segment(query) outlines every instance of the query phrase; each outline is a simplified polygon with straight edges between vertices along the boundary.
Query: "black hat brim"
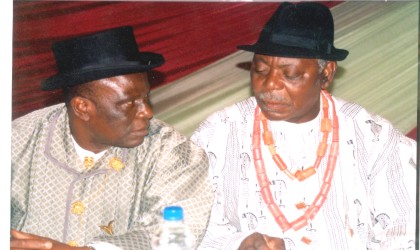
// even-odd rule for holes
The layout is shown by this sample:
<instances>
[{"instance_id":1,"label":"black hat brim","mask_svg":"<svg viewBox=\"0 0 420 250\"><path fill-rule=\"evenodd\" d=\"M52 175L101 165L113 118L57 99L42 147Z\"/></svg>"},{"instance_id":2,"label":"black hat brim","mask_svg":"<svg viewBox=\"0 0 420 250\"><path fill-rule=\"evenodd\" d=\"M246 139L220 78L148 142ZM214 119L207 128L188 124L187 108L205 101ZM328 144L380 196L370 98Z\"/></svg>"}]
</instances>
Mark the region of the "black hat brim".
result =
<instances>
[{"instance_id":1,"label":"black hat brim","mask_svg":"<svg viewBox=\"0 0 420 250\"><path fill-rule=\"evenodd\" d=\"M342 49L338 49L334 47L331 48L331 53L327 54L322 54L317 51L312 50L298 47L286 46L275 44L257 43L252 45L241 45L237 46L238 49L256 53L257 54L280 57L299 58L305 58L322 59L332 61L340 61L345 59L349 53L347 50Z\"/></svg>"},{"instance_id":2,"label":"black hat brim","mask_svg":"<svg viewBox=\"0 0 420 250\"><path fill-rule=\"evenodd\" d=\"M162 65L165 61L162 55L150 52L139 52L138 56L139 60L137 61L132 61L120 62L112 64L97 65L74 71L57 74L45 80L41 83L41 90L53 90L85 83L92 81L115 76L147 71Z\"/></svg>"}]
</instances>

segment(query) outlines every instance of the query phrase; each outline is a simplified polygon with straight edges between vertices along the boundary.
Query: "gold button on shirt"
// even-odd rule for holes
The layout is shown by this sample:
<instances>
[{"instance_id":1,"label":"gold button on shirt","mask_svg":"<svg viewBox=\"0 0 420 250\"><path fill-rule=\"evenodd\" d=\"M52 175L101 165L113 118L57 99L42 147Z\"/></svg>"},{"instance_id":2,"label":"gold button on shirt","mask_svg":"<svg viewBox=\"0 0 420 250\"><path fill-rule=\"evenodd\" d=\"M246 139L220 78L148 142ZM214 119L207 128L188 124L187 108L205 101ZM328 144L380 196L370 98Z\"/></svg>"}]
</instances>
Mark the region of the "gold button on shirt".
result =
<instances>
[{"instance_id":1,"label":"gold button on shirt","mask_svg":"<svg viewBox=\"0 0 420 250\"><path fill-rule=\"evenodd\" d=\"M94 158L89 156L85 156L87 157L84 157L84 165L86 169L91 169L94 165Z\"/></svg>"},{"instance_id":2,"label":"gold button on shirt","mask_svg":"<svg viewBox=\"0 0 420 250\"><path fill-rule=\"evenodd\" d=\"M84 213L85 209L85 208L84 204L80 201L77 201L73 203L71 207L71 213L78 215L80 215Z\"/></svg>"},{"instance_id":3,"label":"gold button on shirt","mask_svg":"<svg viewBox=\"0 0 420 250\"><path fill-rule=\"evenodd\" d=\"M70 241L66 243L68 244L67 245L74 247L78 247L78 245L76 241Z\"/></svg>"},{"instance_id":4,"label":"gold button on shirt","mask_svg":"<svg viewBox=\"0 0 420 250\"><path fill-rule=\"evenodd\" d=\"M117 172L123 168L124 168L124 165L122 161L120 161L122 160L116 157L115 157L111 158L111 159L109 163L112 168L116 171L117 171Z\"/></svg>"}]
</instances>

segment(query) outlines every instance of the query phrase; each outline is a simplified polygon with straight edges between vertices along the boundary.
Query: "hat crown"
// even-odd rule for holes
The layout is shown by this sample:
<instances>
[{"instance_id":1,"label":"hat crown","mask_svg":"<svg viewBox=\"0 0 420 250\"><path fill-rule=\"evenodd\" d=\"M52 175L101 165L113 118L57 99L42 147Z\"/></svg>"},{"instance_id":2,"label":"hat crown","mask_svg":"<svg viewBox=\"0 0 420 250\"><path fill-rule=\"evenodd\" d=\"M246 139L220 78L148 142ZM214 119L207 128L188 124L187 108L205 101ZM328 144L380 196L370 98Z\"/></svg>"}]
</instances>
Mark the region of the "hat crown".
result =
<instances>
[{"instance_id":1,"label":"hat crown","mask_svg":"<svg viewBox=\"0 0 420 250\"><path fill-rule=\"evenodd\" d=\"M285 2L280 5L267 22L261 32L256 44L252 45L244 45L238 46L238 48L260 54L276 56L303 58L316 58L330 60L343 60L348 55L348 51L334 48L334 21L330 9L321 3L309 2L293 3Z\"/></svg>"},{"instance_id":2,"label":"hat crown","mask_svg":"<svg viewBox=\"0 0 420 250\"><path fill-rule=\"evenodd\" d=\"M59 73L41 82L41 89L48 90L73 86L91 81L115 76L148 71L163 64L165 60L161 54L150 52L140 52L131 26L121 26L123 27L113 28L88 35L81 36L57 42L53 44L52 48Z\"/></svg>"},{"instance_id":3,"label":"hat crown","mask_svg":"<svg viewBox=\"0 0 420 250\"><path fill-rule=\"evenodd\" d=\"M138 61L138 47L131 27L127 26L124 27L116 28L86 36L74 38L58 42L53 45L53 50L58 70L62 73L74 71L74 70L85 69L91 67L95 67L98 65L111 65L120 62Z\"/></svg>"},{"instance_id":4,"label":"hat crown","mask_svg":"<svg viewBox=\"0 0 420 250\"><path fill-rule=\"evenodd\" d=\"M324 5L313 3L305 3L297 4L283 3L276 11L266 24L261 33L258 42L269 42L277 44L323 51L330 53L334 38L334 28L333 19L330 10Z\"/></svg>"}]
</instances>

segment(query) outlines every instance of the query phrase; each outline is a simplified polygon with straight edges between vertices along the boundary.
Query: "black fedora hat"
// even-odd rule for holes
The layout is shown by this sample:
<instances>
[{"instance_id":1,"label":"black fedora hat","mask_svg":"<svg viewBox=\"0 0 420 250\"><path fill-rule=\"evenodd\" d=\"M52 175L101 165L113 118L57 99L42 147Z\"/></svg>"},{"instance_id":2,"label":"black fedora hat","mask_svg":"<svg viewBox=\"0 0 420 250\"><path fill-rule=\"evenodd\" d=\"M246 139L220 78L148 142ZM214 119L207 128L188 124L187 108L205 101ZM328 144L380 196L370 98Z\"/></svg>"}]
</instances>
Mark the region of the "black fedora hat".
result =
<instances>
[{"instance_id":1,"label":"black fedora hat","mask_svg":"<svg viewBox=\"0 0 420 250\"><path fill-rule=\"evenodd\" d=\"M84 36L77 37L54 43L52 48L58 70L57 74L45 80L41 83L42 90L49 90L72 86L84 83L91 81L114 76L147 71L164 63L164 59L162 55L150 52L139 52L138 46L136 42L132 27L127 26L110 29Z\"/></svg>"},{"instance_id":2,"label":"black fedora hat","mask_svg":"<svg viewBox=\"0 0 420 250\"><path fill-rule=\"evenodd\" d=\"M328 7L321 4L312 2L293 3L283 2L267 22L263 29L257 42L252 45L241 45L237 47L239 49L265 55L282 57L305 58L315 58L336 61L344 60L347 56L349 52L343 49L338 49L334 47L334 24L332 15Z\"/></svg>"}]
</instances>

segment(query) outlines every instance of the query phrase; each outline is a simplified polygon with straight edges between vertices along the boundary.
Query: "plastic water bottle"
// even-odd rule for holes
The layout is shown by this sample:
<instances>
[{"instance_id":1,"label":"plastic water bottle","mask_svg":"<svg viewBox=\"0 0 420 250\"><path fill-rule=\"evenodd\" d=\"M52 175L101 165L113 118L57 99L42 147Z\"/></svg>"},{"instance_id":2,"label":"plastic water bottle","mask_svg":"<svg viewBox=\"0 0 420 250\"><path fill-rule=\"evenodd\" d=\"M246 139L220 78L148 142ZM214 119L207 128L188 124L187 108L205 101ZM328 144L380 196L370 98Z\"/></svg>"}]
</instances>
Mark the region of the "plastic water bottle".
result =
<instances>
[{"instance_id":1,"label":"plastic water bottle","mask_svg":"<svg viewBox=\"0 0 420 250\"><path fill-rule=\"evenodd\" d=\"M164 208L163 213L163 221L160 228L159 232L155 236L155 237L152 241L152 246L154 250L190 250L194 249L194 238L188 227L184 223L184 216L182 207L178 206L169 206Z\"/></svg>"}]
</instances>

